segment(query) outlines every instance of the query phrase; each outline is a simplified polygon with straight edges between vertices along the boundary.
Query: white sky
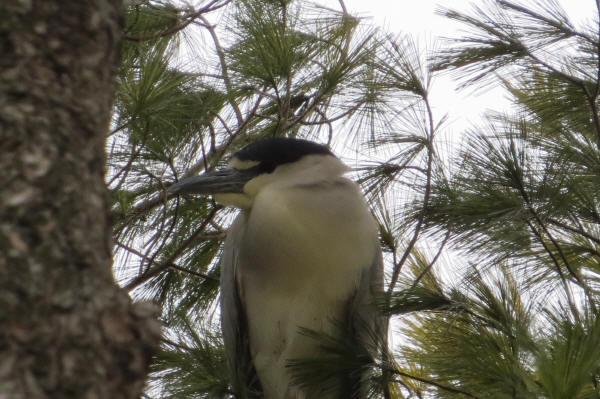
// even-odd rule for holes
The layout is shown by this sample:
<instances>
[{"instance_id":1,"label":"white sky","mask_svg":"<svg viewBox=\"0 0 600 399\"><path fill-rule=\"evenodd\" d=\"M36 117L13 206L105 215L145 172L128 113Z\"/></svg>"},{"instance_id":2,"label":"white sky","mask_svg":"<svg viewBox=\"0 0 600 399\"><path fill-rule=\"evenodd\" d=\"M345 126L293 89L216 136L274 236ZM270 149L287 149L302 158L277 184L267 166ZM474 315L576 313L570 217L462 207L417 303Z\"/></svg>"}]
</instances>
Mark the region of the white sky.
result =
<instances>
[{"instance_id":1,"label":"white sky","mask_svg":"<svg viewBox=\"0 0 600 399\"><path fill-rule=\"evenodd\" d=\"M385 31L407 34L417 38L420 44L433 49L433 43L437 41L438 48L441 43L438 39L442 37L458 37L463 26L442 16L436 15L436 10L443 7L464 11L472 10L472 4L484 6L487 1L480 0L343 0L347 8L352 15L366 18L371 25L382 27ZM510 109L510 102L500 88L490 88L485 91L470 89L458 91L456 85L449 76L442 75L434 79L431 90L431 100L437 120L446 114L449 118L446 127L447 133L454 135L481 121L486 111L501 111ZM589 21L597 14L595 0L556 0L562 7L575 25L579 25L584 21ZM339 0L326 0L334 8L339 9ZM527 4L522 0L513 0L518 4Z\"/></svg>"},{"instance_id":2,"label":"white sky","mask_svg":"<svg viewBox=\"0 0 600 399\"><path fill-rule=\"evenodd\" d=\"M350 14L365 18L369 24L380 27L386 31L401 34L407 34L417 39L418 43L428 49L439 48L442 43L439 39L445 37L459 37L464 26L439 15L435 11L441 6L462 11L471 11L473 3L484 7L486 0L343 0ZM459 143L463 132L484 120L484 114L490 111L501 112L510 110L511 103L501 87L486 87L486 91L473 88L458 90L456 82L448 75L438 75L432 82L430 97L434 110L434 116L437 121L447 113L448 119L441 133L448 141L446 149L451 151L455 144ZM576 27L585 23L590 27L591 21L597 18L596 0L557 0ZM467 265L469 262L450 248L446 248L436 268L437 273L446 281L457 281L456 269L444 270L449 266ZM321 3L327 3L332 8L339 9L339 0L322 0ZM400 338L394 334L398 325L392 323L391 342L399 342ZM428 251L428 240L420 238L418 247L422 250ZM519 4L526 4L535 0L512 0ZM438 245L433 242L431 250L436 251ZM439 145L440 135L436 141Z\"/></svg>"}]
</instances>

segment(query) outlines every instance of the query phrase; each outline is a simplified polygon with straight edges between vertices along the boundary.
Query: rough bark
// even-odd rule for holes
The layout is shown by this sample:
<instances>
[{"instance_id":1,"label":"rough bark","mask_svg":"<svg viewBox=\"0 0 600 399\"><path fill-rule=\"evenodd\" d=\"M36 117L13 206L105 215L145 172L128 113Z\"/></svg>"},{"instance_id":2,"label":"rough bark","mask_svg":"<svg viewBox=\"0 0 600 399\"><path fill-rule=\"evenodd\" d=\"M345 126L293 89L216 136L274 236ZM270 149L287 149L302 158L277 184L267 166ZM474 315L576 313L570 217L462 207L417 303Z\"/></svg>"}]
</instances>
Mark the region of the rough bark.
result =
<instances>
[{"instance_id":1,"label":"rough bark","mask_svg":"<svg viewBox=\"0 0 600 399\"><path fill-rule=\"evenodd\" d=\"M63 1L57 0L0 0L0 200L0 399L51 398L114 399L139 397L151 355L159 336L159 330L152 307L131 304L129 297L115 284L111 272L110 222L104 176L105 137L114 93L121 32L120 0Z\"/></svg>"}]
</instances>

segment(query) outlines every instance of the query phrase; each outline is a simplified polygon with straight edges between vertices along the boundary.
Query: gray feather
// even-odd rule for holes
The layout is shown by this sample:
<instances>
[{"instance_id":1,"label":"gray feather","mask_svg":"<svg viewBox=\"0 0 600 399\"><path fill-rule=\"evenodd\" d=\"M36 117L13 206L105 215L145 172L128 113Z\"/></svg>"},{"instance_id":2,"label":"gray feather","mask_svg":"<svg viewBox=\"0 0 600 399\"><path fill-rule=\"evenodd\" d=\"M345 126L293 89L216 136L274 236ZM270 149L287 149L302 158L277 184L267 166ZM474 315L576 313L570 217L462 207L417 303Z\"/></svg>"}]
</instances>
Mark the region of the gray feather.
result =
<instances>
[{"instance_id":1,"label":"gray feather","mask_svg":"<svg viewBox=\"0 0 600 399\"><path fill-rule=\"evenodd\" d=\"M232 225L225 240L221 264L221 319L223 335L228 364L231 375L232 388L238 398L243 399L258 398L262 397L262 390L251 358L246 315L239 293L238 272L241 266L239 263L238 248L233 244L241 241L247 224L247 215L242 211Z\"/></svg>"}]
</instances>

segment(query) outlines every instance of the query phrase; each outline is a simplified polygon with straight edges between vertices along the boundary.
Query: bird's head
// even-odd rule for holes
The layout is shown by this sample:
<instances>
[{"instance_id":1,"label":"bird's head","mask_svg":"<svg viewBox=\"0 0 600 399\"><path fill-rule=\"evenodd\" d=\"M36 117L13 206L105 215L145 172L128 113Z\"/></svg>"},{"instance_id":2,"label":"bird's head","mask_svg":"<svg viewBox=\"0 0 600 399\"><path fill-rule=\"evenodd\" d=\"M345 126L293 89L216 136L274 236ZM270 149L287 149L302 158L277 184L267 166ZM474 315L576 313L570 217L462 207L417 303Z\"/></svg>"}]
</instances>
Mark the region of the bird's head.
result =
<instances>
[{"instance_id":1,"label":"bird's head","mask_svg":"<svg viewBox=\"0 0 600 399\"><path fill-rule=\"evenodd\" d=\"M313 184L340 176L349 170L326 146L305 140L289 138L271 138L258 141L248 145L233 155L230 160L228 169L205 173L201 175L186 178L170 186L167 192L175 194L212 194L219 203L244 209L251 208L255 197L266 187L275 184L283 187L306 184Z\"/></svg>"}]
</instances>

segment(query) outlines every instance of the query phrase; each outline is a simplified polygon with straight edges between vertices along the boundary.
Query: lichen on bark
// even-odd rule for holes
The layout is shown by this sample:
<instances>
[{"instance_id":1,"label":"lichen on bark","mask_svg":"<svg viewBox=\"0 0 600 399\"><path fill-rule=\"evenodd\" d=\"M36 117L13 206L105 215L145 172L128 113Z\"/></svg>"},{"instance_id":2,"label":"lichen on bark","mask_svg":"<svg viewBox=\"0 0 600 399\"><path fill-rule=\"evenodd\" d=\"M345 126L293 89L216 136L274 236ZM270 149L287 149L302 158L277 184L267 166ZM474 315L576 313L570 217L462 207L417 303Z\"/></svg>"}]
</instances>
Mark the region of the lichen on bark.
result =
<instances>
[{"instance_id":1,"label":"lichen on bark","mask_svg":"<svg viewBox=\"0 0 600 399\"><path fill-rule=\"evenodd\" d=\"M59 398L138 398L142 389L149 361L160 333L155 310L147 304L132 305L128 295L116 285L112 276L111 230L104 177L104 144L114 92L122 24L120 0L102 0L75 2L18 0L0 4L0 168L0 326L0 396L14 399Z\"/></svg>"}]
</instances>

